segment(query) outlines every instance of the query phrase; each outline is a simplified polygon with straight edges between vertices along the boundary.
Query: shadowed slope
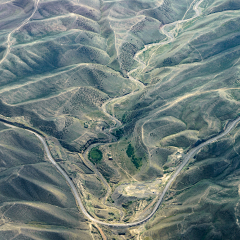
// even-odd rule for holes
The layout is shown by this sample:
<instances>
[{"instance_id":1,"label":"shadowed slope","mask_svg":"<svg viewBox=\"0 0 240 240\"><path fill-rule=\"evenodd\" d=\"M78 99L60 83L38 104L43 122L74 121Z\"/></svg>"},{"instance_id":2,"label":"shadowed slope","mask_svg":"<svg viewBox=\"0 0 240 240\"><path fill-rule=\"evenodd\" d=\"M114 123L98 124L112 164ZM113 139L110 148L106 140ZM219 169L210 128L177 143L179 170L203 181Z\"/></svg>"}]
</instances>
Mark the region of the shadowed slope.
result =
<instances>
[{"instance_id":1,"label":"shadowed slope","mask_svg":"<svg viewBox=\"0 0 240 240\"><path fill-rule=\"evenodd\" d=\"M75 235L68 232L66 228L77 228L74 232L86 237L91 238L87 232L89 229L82 215L76 211L77 207L71 192L64 180L49 163L44 161L44 152L39 141L34 135L23 130L5 129L0 132L0 147L1 161L0 184L1 193L0 196L0 208L2 225L0 231L0 236L5 239L9 239L9 236L13 236L18 232L22 239L30 234L34 240L38 236L42 235L43 239L50 239L49 236L59 236L63 235L62 239L68 239ZM60 232L56 227L64 228ZM49 228L49 234L46 234L46 228Z\"/></svg>"}]
</instances>

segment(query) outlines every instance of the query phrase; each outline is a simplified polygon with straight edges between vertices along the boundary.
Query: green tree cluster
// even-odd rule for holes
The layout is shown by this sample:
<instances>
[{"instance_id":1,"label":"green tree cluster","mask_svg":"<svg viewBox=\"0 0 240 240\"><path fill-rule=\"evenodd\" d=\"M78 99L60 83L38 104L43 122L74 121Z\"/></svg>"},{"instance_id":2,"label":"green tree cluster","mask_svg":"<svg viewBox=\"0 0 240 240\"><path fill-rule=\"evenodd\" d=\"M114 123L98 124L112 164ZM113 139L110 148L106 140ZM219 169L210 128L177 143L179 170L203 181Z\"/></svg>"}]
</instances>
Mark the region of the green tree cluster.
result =
<instances>
[{"instance_id":1,"label":"green tree cluster","mask_svg":"<svg viewBox=\"0 0 240 240\"><path fill-rule=\"evenodd\" d=\"M89 158L91 162L95 163L99 163L102 159L103 154L102 153L98 148L99 147L95 147L91 149L88 155L88 159Z\"/></svg>"},{"instance_id":2,"label":"green tree cluster","mask_svg":"<svg viewBox=\"0 0 240 240\"><path fill-rule=\"evenodd\" d=\"M126 152L127 156L130 158L131 158L132 163L134 164L137 169L141 167L142 165L142 158L137 158L134 153L134 147L130 144L129 144L127 149Z\"/></svg>"}]
</instances>

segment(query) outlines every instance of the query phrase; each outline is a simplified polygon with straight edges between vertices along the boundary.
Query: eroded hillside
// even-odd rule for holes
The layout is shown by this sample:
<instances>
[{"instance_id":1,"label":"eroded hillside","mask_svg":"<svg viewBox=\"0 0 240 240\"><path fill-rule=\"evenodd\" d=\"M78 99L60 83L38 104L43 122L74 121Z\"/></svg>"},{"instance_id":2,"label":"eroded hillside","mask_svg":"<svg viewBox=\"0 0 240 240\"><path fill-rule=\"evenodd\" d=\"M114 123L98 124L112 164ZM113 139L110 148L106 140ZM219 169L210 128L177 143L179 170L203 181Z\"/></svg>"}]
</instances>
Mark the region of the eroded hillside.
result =
<instances>
[{"instance_id":1,"label":"eroded hillside","mask_svg":"<svg viewBox=\"0 0 240 240\"><path fill-rule=\"evenodd\" d=\"M26 0L4 1L0 1L0 118L19 124L17 128L0 122L0 159L1 217L0 236L5 239L158 239L236 239L240 237L239 220L240 216L239 201L239 129L238 125L222 138L202 148L177 177L167 192L162 205L148 222L138 227L115 229L99 225L84 215L75 202L74 196L64 178L51 164L41 143L33 133L25 131L22 126L44 135L53 157L75 184L85 208L94 219L107 223L126 224L143 219L150 214L163 189L190 149L225 130L230 121L238 118L240 109L239 96L240 83L239 76L240 57L239 38L240 23L239 19L240 3L236 0L128 0L118 1L80 0L64 1Z\"/></svg>"}]
</instances>

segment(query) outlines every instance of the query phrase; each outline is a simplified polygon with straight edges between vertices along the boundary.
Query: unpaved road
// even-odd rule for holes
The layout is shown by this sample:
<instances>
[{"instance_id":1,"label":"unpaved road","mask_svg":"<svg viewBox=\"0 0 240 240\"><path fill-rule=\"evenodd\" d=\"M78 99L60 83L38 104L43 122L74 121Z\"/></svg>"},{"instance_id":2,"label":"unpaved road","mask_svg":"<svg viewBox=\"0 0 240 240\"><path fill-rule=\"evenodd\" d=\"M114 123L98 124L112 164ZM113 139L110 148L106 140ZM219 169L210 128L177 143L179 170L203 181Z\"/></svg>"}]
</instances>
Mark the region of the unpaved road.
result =
<instances>
[{"instance_id":1,"label":"unpaved road","mask_svg":"<svg viewBox=\"0 0 240 240\"><path fill-rule=\"evenodd\" d=\"M148 216L141 220L136 222L130 223L109 223L101 221L95 219L88 213L83 204L76 188L73 182L62 168L53 158L51 154L48 146L44 138L35 132L30 130L26 130L36 135L36 137L40 140L43 145L46 154L49 160L57 169L65 179L69 185L75 198L78 205L81 210L86 217L93 222L110 227L121 228L132 227L140 225L144 223L150 219L155 213L159 207L166 193L170 187L173 182L192 157L197 154L198 151L205 146L223 137L229 133L239 122L240 121L240 117L237 118L237 119L229 123L226 129L221 133L220 134L193 148L186 154L182 162L179 166L166 185L163 191L159 196L159 198L152 211ZM6 125L10 126L9 124Z\"/></svg>"},{"instance_id":2,"label":"unpaved road","mask_svg":"<svg viewBox=\"0 0 240 240\"><path fill-rule=\"evenodd\" d=\"M76 188L72 181L66 173L61 167L53 158L51 154L48 146L44 138L37 133L33 131L24 129L36 135L36 137L40 140L43 145L44 149L49 160L57 169L66 180L70 187L78 205L81 210L86 217L93 222L110 227L122 228L131 227L137 226L142 224L149 220L155 213L159 207L166 193L175 179L179 175L181 171L187 164L192 157L196 155L198 151L205 146L223 137L229 133L240 121L240 116L237 119L229 123L226 129L222 133L191 149L184 157L182 162L179 166L166 185L163 191L159 196L159 198L154 207L152 211L148 216L143 219L136 222L130 223L109 223L101 221L95 219L88 213L83 204ZM139 54L140 54L145 50L152 46L161 45L174 41L175 37L166 31L164 26L161 30L169 39L165 42L154 44L149 44L149 46L145 46L144 50L142 50L137 54L135 59L138 59ZM27 23L36 11L39 0L37 0L35 6L34 11L30 17L25 20L23 24L11 32L8 36L8 48L7 53L4 58L0 61L0 65L7 56L10 51L11 43L10 39L13 32L17 31L20 27ZM196 13L197 18L201 13L199 6L203 0L199 0L193 8ZM106 110L106 103L103 107L103 111L111 118L115 121L117 126L121 125L121 122L114 117L108 114ZM182 23L190 20L194 18L184 20L180 20L175 22L167 25L169 26ZM130 80L138 82L137 80L131 77ZM110 101L114 101L117 99L113 99Z\"/></svg>"},{"instance_id":3,"label":"unpaved road","mask_svg":"<svg viewBox=\"0 0 240 240\"><path fill-rule=\"evenodd\" d=\"M11 38L12 34L19 30L22 27L28 23L29 21L33 16L37 10L38 6L40 0L36 0L35 3L33 11L31 15L26 19L25 19L23 23L8 34L7 41L6 40L7 48L6 52L4 56L0 61L0 64L5 61L5 60L9 54L11 50L11 47L12 43Z\"/></svg>"}]
</instances>

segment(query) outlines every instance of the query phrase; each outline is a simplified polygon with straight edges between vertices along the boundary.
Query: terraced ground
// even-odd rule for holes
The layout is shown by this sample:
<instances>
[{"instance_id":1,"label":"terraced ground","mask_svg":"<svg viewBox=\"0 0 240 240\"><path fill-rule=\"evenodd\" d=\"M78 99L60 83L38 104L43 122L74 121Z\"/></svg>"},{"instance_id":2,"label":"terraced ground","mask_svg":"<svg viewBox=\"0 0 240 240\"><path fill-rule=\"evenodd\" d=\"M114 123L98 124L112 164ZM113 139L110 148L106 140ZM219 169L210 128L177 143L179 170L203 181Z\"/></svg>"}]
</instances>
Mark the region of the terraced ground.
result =
<instances>
[{"instance_id":1,"label":"terraced ground","mask_svg":"<svg viewBox=\"0 0 240 240\"><path fill-rule=\"evenodd\" d=\"M238 0L128 0L118 1L78 0L66 1L24 0L8 1L0 0L0 118L33 128L45 136L53 156L75 183L85 206L91 216L99 220L111 223L127 223L143 219L151 212L158 195L181 162L186 152L192 147L222 131L229 121L238 118L240 109L239 50L239 18L240 4ZM176 179L164 200L163 204L151 220L142 226L121 230L98 226L86 218L78 208L69 186L48 160L40 141L25 130L10 127L0 123L0 209L1 215L0 238L5 239L151 239L240 239L239 180L239 129L238 125L227 135L216 142L204 147Z\"/></svg>"}]
</instances>

